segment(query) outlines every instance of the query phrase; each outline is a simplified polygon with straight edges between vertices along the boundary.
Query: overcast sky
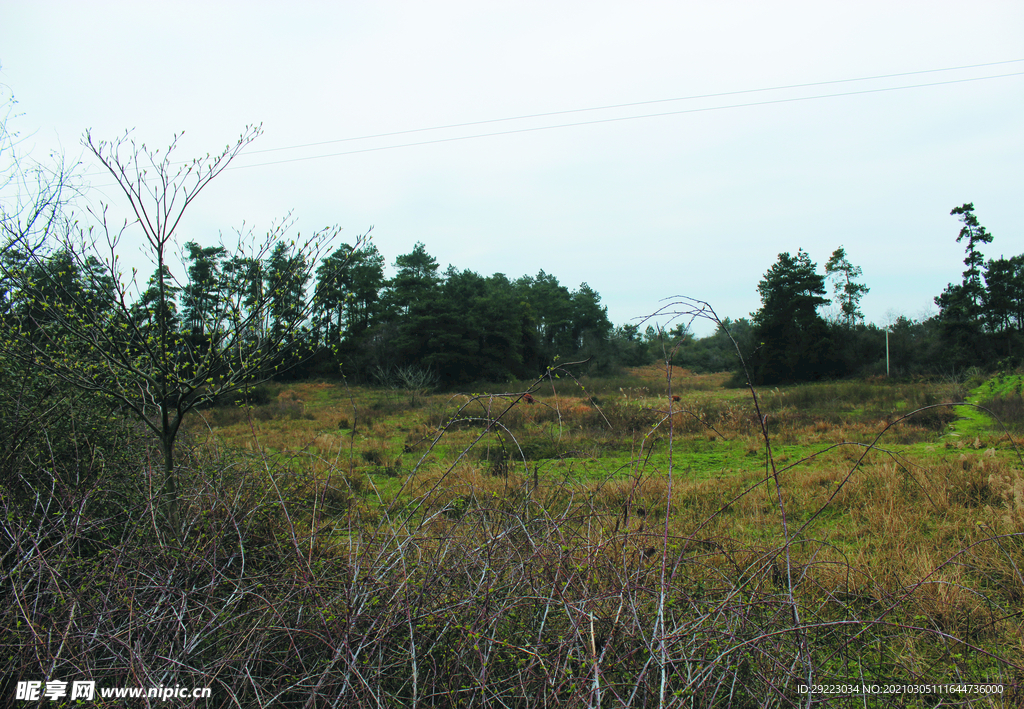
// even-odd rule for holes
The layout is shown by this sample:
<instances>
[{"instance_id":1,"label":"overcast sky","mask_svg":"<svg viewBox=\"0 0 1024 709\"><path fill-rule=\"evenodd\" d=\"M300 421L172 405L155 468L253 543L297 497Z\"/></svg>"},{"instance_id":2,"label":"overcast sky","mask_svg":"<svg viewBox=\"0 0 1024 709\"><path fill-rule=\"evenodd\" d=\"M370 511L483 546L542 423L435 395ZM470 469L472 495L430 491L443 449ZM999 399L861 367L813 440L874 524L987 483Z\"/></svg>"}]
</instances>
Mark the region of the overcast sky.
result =
<instances>
[{"instance_id":1,"label":"overcast sky","mask_svg":"<svg viewBox=\"0 0 1024 709\"><path fill-rule=\"evenodd\" d=\"M933 297L964 271L953 208L969 200L995 240L984 252L991 257L1024 253L1024 61L948 71L937 70L1024 59L1024 3L1019 2L585 2L59 2L7 0L0 7L0 81L16 98L21 116L13 121L38 160L55 148L83 161L95 187L92 201L118 196L80 149L82 133L113 139L128 130L154 148L184 130L180 158L220 150L250 123L263 123L264 135L192 205L180 237L206 244L244 222L263 228L293 209L300 233L339 223L350 240L372 225L376 245L390 264L421 240L442 265L516 277L544 269L572 289L584 281L599 292L615 324L654 312L662 299L681 294L708 301L722 316L745 317L760 306L756 285L780 252L805 249L820 267L841 244L871 290L861 303L869 321L884 325L896 313L918 318L934 312ZM578 112L362 139L366 136L574 110Z\"/></svg>"}]
</instances>

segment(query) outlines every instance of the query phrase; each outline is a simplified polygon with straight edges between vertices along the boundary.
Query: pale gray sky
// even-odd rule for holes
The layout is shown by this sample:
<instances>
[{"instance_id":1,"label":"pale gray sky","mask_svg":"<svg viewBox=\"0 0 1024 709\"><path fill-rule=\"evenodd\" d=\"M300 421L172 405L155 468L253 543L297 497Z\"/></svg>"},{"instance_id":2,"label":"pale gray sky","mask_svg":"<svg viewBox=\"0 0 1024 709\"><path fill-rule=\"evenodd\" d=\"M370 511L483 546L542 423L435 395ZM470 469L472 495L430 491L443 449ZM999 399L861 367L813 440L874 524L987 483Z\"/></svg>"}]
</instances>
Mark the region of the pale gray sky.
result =
<instances>
[{"instance_id":1,"label":"pale gray sky","mask_svg":"<svg viewBox=\"0 0 1024 709\"><path fill-rule=\"evenodd\" d=\"M905 73L1024 59L1024 2L517 2L60 2L9 0L0 7L0 80L19 100L17 125L39 159L56 147L78 158L83 130L110 139L133 127L137 138L158 147L183 130L180 158L219 150L249 123L262 123L266 132L237 163L238 167L291 160L225 172L194 205L180 236L207 244L244 222L263 227L293 209L301 232L337 222L351 239L373 225L376 244L390 264L420 240L443 266L518 277L544 269L572 288L585 281L600 293L617 325L646 314L675 293L708 300L722 316L743 317L760 306L755 286L780 252L804 248L820 266L842 244L872 290L862 303L869 320L884 325L891 312L920 317L947 283L961 279L963 250L951 208L973 200L979 220L996 236L987 256L1024 253L1024 62L888 78L661 103L333 143L361 136L559 111ZM365 149L605 119L686 111L670 115L377 150ZM118 197L90 163L97 194ZM1013 74L1006 77L886 91L882 89ZM813 100L789 99L872 91Z\"/></svg>"}]
</instances>

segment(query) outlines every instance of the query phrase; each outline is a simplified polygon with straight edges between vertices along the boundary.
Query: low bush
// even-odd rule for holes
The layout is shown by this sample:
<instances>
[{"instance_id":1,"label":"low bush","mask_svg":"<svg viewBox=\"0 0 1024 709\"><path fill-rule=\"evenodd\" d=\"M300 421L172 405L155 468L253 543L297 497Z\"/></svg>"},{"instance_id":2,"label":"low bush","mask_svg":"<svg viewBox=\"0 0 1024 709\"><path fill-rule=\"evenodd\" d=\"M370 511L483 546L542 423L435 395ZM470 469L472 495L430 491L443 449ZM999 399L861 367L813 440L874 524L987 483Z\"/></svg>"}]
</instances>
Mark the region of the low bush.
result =
<instances>
[{"instance_id":1,"label":"low bush","mask_svg":"<svg viewBox=\"0 0 1024 709\"><path fill-rule=\"evenodd\" d=\"M945 431L958 417L953 406L946 405L935 405L921 409L915 412L907 419L909 423L929 430L938 432Z\"/></svg>"},{"instance_id":2,"label":"low bush","mask_svg":"<svg viewBox=\"0 0 1024 709\"><path fill-rule=\"evenodd\" d=\"M1009 429L1017 432L1024 431L1024 398L1019 391L996 395L984 401L980 405L987 410L1000 422Z\"/></svg>"}]
</instances>

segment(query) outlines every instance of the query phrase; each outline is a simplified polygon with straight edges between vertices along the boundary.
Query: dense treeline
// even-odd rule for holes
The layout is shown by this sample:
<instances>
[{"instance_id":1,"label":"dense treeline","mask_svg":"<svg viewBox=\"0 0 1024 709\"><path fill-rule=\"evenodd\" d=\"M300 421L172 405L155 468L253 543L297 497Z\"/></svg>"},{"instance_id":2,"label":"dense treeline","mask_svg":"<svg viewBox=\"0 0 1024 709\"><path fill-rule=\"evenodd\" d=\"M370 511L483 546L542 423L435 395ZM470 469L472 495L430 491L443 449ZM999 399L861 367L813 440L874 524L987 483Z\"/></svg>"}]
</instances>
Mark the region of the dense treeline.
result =
<instances>
[{"instance_id":1,"label":"dense treeline","mask_svg":"<svg viewBox=\"0 0 1024 709\"><path fill-rule=\"evenodd\" d=\"M416 373L437 384L452 385L481 380L494 381L535 376L557 357L587 360L592 372L617 364L616 333L597 292L584 283L572 291L546 272L511 280L499 273L488 277L450 266L444 273L422 243L395 260L395 277L384 278L384 257L368 239L353 246L344 243L315 266L280 240L261 258L234 256L223 246L184 245L184 284L171 278L166 264L149 279L148 286L128 308L114 307L112 277L101 262L60 249L45 255L25 253L13 243L4 249L0 285L0 313L20 323L29 337L71 322L69 310L88 304L90 324L107 323L120 334L119 347L144 350L150 337L168 330L175 349L201 351L230 334L243 346L258 349L261 341L286 342L289 355L277 364L282 376L329 375L341 371L359 381L386 381L397 374ZM647 358L634 354L637 363ZM312 292L312 308L306 306Z\"/></svg>"},{"instance_id":2,"label":"dense treeline","mask_svg":"<svg viewBox=\"0 0 1024 709\"><path fill-rule=\"evenodd\" d=\"M114 299L113 277L102 262L59 248L47 254L28 254L10 243L0 257L0 314L35 333L54 332L74 321L73 311L88 306L89 323L121 324L119 346L131 351L146 348L146 340L168 330L173 352L181 351L187 364L197 352L233 336L239 349L259 350L265 341L282 343L287 354L274 361L280 379L335 375L340 371L354 381L385 384L415 381L446 386L535 376L555 361L581 361L581 370L597 375L667 357L698 371L722 371L733 366L737 354L725 328L748 350L752 330L748 320L726 321L715 335L697 340L681 324L667 331L630 324L614 328L598 293L584 282L573 291L545 271L511 280L502 273L485 277L450 265L444 272L422 242L394 260L395 276L385 277L386 260L371 240L360 238L355 245L343 244L314 265L282 240L263 250L263 257L232 254L224 247L185 243L182 283L163 265L163 280L155 270L135 301L120 308Z\"/></svg>"},{"instance_id":3,"label":"dense treeline","mask_svg":"<svg viewBox=\"0 0 1024 709\"><path fill-rule=\"evenodd\" d=\"M951 376L973 366L985 369L1020 367L1024 350L1024 255L985 260L978 247L992 242L992 237L978 221L971 202L951 211L963 223L957 242L966 240L965 268L962 284L950 284L935 300L939 314L920 321L900 316L884 328L864 321L859 302L869 288L859 281L863 270L850 262L843 247L836 248L821 273L807 252L781 253L757 286L763 305L748 319L724 320L710 337L692 338L682 326L661 334L649 331L640 339L630 325L619 331L621 341L637 344L640 359L668 357L675 363L698 372L734 370L734 384L744 384L748 375L756 384L772 384L857 376L889 374L896 376L936 375ZM740 366L737 350L742 352L746 368ZM831 313L823 314L822 309L831 303ZM832 298L825 297L831 281ZM692 310L688 315L707 316Z\"/></svg>"},{"instance_id":4,"label":"dense treeline","mask_svg":"<svg viewBox=\"0 0 1024 709\"><path fill-rule=\"evenodd\" d=\"M835 251L821 274L806 252L782 253L758 286L763 306L748 319L724 320L710 337L694 338L683 324L667 330L635 325L613 326L597 292L584 283L572 291L546 271L512 280L500 273L486 277L451 265L444 272L422 242L394 260L395 276L385 277L386 259L369 239L342 245L315 265L280 240L260 258L235 256L222 246L184 245L185 283L164 279L164 300L158 298L156 272L131 308L136 339L158 330L161 322L174 331L178 346L198 349L227 329L248 329L254 342L287 327L288 359L277 362L280 377L332 376L340 371L357 382L453 385L533 377L557 359L586 361L585 370L595 375L664 358L695 371L740 370L737 350L745 355L748 373L760 384L885 373L887 329L890 371L897 375L948 373L969 366L1012 366L1020 362L1024 333L1024 255L984 261L978 247L993 240L966 204L952 211L964 224L959 238L968 240L963 283L950 285L935 300L941 312L923 322L900 317L885 329L865 322L858 303L867 289L842 247ZM117 312L111 299L113 277L99 261L58 250L41 260L7 247L3 254L5 279L0 279L0 312L44 329L54 320L54 305L75 308L86 302L93 311ZM34 284L49 283L55 297L44 303L20 293L15 272ZM819 311L830 302L836 306L828 319ZM834 297L824 297L831 280ZM312 308L303 309L312 292ZM163 314L153 307L163 301Z\"/></svg>"},{"instance_id":5,"label":"dense treeline","mask_svg":"<svg viewBox=\"0 0 1024 709\"><path fill-rule=\"evenodd\" d=\"M750 318L725 319L709 337L695 338L679 320L669 330L633 324L614 327L598 293L584 282L573 291L546 271L513 280L500 272L489 276L451 266L443 271L422 242L393 261L394 276L385 277L386 258L366 236L334 248L335 226L302 241L289 238L289 220L274 225L261 243L240 232L237 247L185 242L179 263L169 260L178 243L175 231L186 205L260 133L252 127L222 153L179 168L160 155L125 139L95 142L87 133L84 144L117 180L139 218L144 250L157 267L143 285L118 273L118 256L97 246L103 240L81 227L64 197L67 174L41 187L35 199L3 205L0 268L0 347L80 387L112 395L149 422L162 417L159 434L169 442L188 408L269 376L297 378L343 374L355 382L449 387L535 377L555 362L580 362L579 371L598 375L663 359L698 372L734 370L739 382L776 383L885 373L887 333L889 369L898 375L945 373L972 366L989 367L1019 365L1024 341L1024 255L985 260L980 248L994 241L968 202L950 212L963 223L957 239L967 247L962 283L949 285L935 300L940 313L922 322L899 318L886 329L865 322L858 303L869 289L841 246L834 251L821 274L806 252L782 253L757 285L762 305ZM102 217L99 225L111 247L121 238ZM24 180L13 161L8 182ZM175 213L157 217L162 204ZM834 307L828 318L820 311L831 302ZM138 159L150 162L150 178Z\"/></svg>"},{"instance_id":6,"label":"dense treeline","mask_svg":"<svg viewBox=\"0 0 1024 709\"><path fill-rule=\"evenodd\" d=\"M752 378L759 383L776 383L885 372L886 334L883 328L864 323L858 301L869 288L857 282L862 270L848 262L842 246L833 253L822 275L804 250L794 256L784 252L758 285L763 305L753 316L753 341L748 364ZM962 284L950 284L935 300L940 313L920 323L901 316L889 326L889 368L895 374L952 373L967 367L1019 367L1024 339L1024 255L985 261L978 246L992 242L992 237L974 215L974 203L967 203L951 211L964 224L956 241L966 241L965 269ZM839 306L839 316L827 322L818 309L831 302ZM835 287L832 301L824 297L829 277Z\"/></svg>"},{"instance_id":7,"label":"dense treeline","mask_svg":"<svg viewBox=\"0 0 1024 709\"><path fill-rule=\"evenodd\" d=\"M597 292L584 283L572 291L546 272L511 280L501 273L487 277L451 266L444 273L422 243L395 260L396 274L388 280L384 275L384 258L370 242L356 250L344 244L331 257L343 266L330 270L333 279L317 283L316 319L310 336L320 352L316 368L325 374L340 365L344 373L359 380L386 380L395 373L418 370L446 385L482 380L495 381L535 376L557 356L592 360L591 367L606 366L614 329Z\"/></svg>"}]
</instances>

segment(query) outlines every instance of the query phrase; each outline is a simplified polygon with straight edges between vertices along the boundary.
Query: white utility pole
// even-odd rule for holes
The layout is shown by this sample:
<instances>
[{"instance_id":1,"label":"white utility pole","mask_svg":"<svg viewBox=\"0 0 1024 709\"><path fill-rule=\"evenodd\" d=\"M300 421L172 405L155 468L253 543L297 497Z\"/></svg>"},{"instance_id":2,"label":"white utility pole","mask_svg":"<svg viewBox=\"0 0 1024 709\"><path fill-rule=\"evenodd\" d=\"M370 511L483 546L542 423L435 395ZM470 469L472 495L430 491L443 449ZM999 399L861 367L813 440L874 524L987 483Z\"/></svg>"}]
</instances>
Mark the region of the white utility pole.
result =
<instances>
[{"instance_id":1,"label":"white utility pole","mask_svg":"<svg viewBox=\"0 0 1024 709\"><path fill-rule=\"evenodd\" d=\"M886 373L887 379L890 374L889 351L889 330L887 329L885 330L886 340Z\"/></svg>"}]
</instances>

